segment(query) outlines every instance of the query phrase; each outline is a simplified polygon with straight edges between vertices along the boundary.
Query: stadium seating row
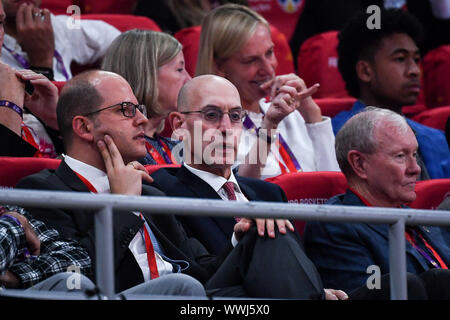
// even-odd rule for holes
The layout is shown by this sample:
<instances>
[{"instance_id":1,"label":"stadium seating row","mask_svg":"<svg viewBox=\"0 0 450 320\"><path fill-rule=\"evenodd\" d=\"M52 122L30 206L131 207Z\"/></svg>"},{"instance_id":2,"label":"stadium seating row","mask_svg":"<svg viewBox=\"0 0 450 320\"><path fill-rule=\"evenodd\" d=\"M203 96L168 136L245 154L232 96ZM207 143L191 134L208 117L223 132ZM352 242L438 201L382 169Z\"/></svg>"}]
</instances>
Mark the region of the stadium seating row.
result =
<instances>
[{"instance_id":1,"label":"stadium seating row","mask_svg":"<svg viewBox=\"0 0 450 320\"><path fill-rule=\"evenodd\" d=\"M338 194L344 193L347 187L347 182L345 176L339 172L326 172L303 172L283 174L278 176L266 179L268 181L279 185L285 192L290 203L307 204L324 204L331 197ZM0 187L8 187L13 188L22 177L38 172L44 169L56 169L61 161L57 159L37 158L28 158L0 157ZM434 209L448 196L450 196L450 179L434 179L432 180L419 181L416 185L417 199L408 205L416 209ZM163 167L175 167L179 165L147 165L146 167L150 174ZM293 221L299 233L302 234L305 222L301 221Z\"/></svg>"}]
</instances>

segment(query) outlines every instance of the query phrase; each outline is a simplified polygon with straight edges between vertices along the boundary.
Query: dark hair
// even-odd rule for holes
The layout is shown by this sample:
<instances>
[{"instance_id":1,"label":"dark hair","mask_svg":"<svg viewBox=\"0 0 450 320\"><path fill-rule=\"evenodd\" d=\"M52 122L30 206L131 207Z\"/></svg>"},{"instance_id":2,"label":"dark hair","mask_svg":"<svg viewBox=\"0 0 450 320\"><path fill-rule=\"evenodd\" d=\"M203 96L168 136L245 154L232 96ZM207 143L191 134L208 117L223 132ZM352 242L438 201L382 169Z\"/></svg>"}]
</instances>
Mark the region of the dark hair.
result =
<instances>
[{"instance_id":1,"label":"dark hair","mask_svg":"<svg viewBox=\"0 0 450 320\"><path fill-rule=\"evenodd\" d=\"M348 21L348 22L340 32L338 36L339 41L338 48L338 68L346 84L346 88L349 93L356 98L360 98L360 91L358 77L356 71L356 65L358 61L362 59L372 61L381 44L382 39L396 33L401 33L409 35L420 49L423 31L421 24L415 17L408 13L399 9L380 9L380 29L369 29L366 22L371 15L364 12L358 14Z\"/></svg>"},{"instance_id":2,"label":"dark hair","mask_svg":"<svg viewBox=\"0 0 450 320\"><path fill-rule=\"evenodd\" d=\"M78 75L67 82L64 87L59 98L57 106L57 119L60 133L62 136L66 151L72 135L72 121L75 116L84 114L96 110L96 108L103 103L104 99L98 91L89 81L90 75L97 71L88 71Z\"/></svg>"}]
</instances>

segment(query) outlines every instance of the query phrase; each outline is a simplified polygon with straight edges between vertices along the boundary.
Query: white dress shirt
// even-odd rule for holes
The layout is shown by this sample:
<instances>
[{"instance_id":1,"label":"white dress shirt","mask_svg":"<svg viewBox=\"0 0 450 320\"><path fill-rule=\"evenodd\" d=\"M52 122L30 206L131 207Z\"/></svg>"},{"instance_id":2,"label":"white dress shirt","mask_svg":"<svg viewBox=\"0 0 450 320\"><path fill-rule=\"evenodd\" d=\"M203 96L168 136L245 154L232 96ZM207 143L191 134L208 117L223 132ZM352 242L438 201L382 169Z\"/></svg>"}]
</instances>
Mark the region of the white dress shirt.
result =
<instances>
[{"instance_id":1,"label":"white dress shirt","mask_svg":"<svg viewBox=\"0 0 450 320\"><path fill-rule=\"evenodd\" d=\"M71 169L82 176L90 182L99 193L110 193L110 187L108 177L106 173L94 167L84 163L64 154L64 160ZM129 248L136 260L142 272L145 281L150 280L150 271L148 263L145 242L142 232L138 232L129 244ZM173 271L173 266L162 258L156 251L155 253L158 271L160 276L174 272ZM139 216L139 212L133 212L133 214Z\"/></svg>"},{"instance_id":2,"label":"white dress shirt","mask_svg":"<svg viewBox=\"0 0 450 320\"><path fill-rule=\"evenodd\" d=\"M223 186L226 182L233 182L234 189L236 196L236 201L243 201L247 202L249 201L242 192L232 170L228 180L221 176L216 175L208 172L196 169L190 166L185 163L182 164L191 172L212 187L218 194L222 199L226 201L231 201L228 199L228 195ZM231 241L233 246L236 246L238 242L236 239L234 232L233 233Z\"/></svg>"}]
</instances>

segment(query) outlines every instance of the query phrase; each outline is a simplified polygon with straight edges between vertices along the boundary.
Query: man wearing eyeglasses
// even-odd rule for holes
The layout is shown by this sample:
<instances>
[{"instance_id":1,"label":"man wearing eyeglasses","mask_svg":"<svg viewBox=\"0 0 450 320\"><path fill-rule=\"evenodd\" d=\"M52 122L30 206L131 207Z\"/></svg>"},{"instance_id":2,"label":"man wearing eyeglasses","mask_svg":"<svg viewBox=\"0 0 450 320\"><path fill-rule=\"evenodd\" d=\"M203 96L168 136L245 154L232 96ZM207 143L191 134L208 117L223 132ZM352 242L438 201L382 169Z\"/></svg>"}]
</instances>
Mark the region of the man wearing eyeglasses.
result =
<instances>
[{"instance_id":1,"label":"man wearing eyeglasses","mask_svg":"<svg viewBox=\"0 0 450 320\"><path fill-rule=\"evenodd\" d=\"M194 78L183 86L178 96L178 112L171 113L169 117L175 133L183 142L183 165L179 168L161 169L152 174L154 181L153 185L162 190L169 196L218 199L240 201L261 201L286 202L286 196L279 186L257 179L247 178L235 175L232 166L236 158L246 112L242 108L239 92L229 80L215 75L205 75ZM346 297L345 292L323 289L315 267L305 255L299 242L298 236L289 220L258 219L254 220L245 218L244 212L237 219L214 217L213 211L210 217L196 216L181 216L177 217L189 235L199 240L209 251L217 254L232 243L236 251L245 251L243 261L250 259L260 261L257 268L240 269L245 265L236 260L236 266L243 276L245 284L251 279L260 283L253 286L260 288L275 288L296 291L297 297L309 298L316 297L342 299ZM214 279L205 284L207 289L220 286L221 282ZM271 268L270 276L267 276L267 265ZM295 283L296 290L291 286Z\"/></svg>"},{"instance_id":2,"label":"man wearing eyeglasses","mask_svg":"<svg viewBox=\"0 0 450 320\"><path fill-rule=\"evenodd\" d=\"M125 294L138 294L205 295L204 285L209 295L282 298L324 298L325 294L316 270L306 257L292 234L285 238L277 237L276 241L265 241L253 231L244 237L247 223L244 219L235 225L236 239L240 241L236 248L229 244L220 255L211 254L196 238L188 237L184 229L174 216L116 210L113 216L116 290ZM129 195L164 195L158 190L147 185L152 179L137 161L146 154L143 128L147 121L144 107L139 105L128 83L119 75L103 71L91 71L75 77L68 82L62 92L57 106L58 122L66 149L65 159L56 170L47 170L23 179L18 186L22 188L100 193L115 193ZM29 208L32 214L56 229L64 236L78 240L87 250L95 266L94 219L92 213L82 209L68 210ZM210 79L222 94L232 96L225 106L220 103L221 98L210 102L228 112L228 107L239 108L239 96L226 79L226 85L215 77ZM201 90L205 83L194 81L192 86ZM187 118L202 118L202 116L185 114ZM219 162L223 158L218 154L213 154ZM236 129L241 126L240 122L234 121ZM289 247L295 254L286 253ZM212 93L209 88L205 93Z\"/></svg>"}]
</instances>

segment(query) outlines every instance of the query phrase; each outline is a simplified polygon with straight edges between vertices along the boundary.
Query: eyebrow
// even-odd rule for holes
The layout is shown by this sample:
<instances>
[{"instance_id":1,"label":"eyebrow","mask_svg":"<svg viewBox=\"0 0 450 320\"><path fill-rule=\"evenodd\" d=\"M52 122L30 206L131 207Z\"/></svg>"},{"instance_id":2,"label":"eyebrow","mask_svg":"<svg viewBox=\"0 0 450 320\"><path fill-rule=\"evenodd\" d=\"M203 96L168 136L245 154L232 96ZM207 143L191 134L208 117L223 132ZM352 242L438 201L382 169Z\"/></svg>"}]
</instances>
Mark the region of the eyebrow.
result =
<instances>
[{"instance_id":1,"label":"eyebrow","mask_svg":"<svg viewBox=\"0 0 450 320\"><path fill-rule=\"evenodd\" d=\"M408 54L412 51L410 51L404 48L398 48L394 50L391 54L391 56L398 54ZM418 49L416 50L411 53L416 54L420 55L420 50Z\"/></svg>"},{"instance_id":2,"label":"eyebrow","mask_svg":"<svg viewBox=\"0 0 450 320\"><path fill-rule=\"evenodd\" d=\"M209 104L205 106L201 109L211 108L213 108L222 109L219 106L211 104ZM232 107L231 110L238 109L243 109L242 106L234 106L236 107Z\"/></svg>"}]
</instances>

